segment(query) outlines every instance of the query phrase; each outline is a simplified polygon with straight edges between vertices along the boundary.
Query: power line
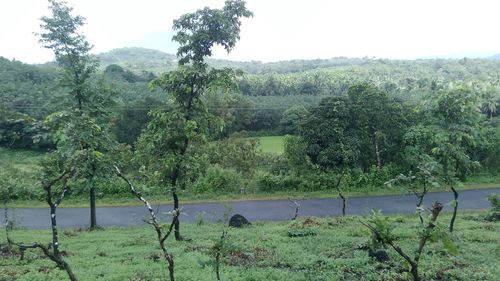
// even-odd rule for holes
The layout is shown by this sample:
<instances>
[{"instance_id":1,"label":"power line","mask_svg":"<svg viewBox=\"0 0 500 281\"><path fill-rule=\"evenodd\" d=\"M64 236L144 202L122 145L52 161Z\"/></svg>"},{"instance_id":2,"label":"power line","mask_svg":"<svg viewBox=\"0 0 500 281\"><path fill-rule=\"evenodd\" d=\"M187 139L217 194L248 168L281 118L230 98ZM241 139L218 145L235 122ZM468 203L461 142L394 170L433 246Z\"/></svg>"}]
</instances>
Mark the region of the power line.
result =
<instances>
[{"instance_id":1,"label":"power line","mask_svg":"<svg viewBox=\"0 0 500 281\"><path fill-rule=\"evenodd\" d=\"M296 105L292 105L289 107L250 107L252 108L244 107L204 107L212 110L252 110L256 111L261 110L286 110ZM107 107L107 109L125 110L140 111L158 110L159 109L169 110L171 108L165 107L132 107L122 106L120 107ZM49 110L49 108L41 106L19 106L13 105L15 106L6 106L7 109L14 109L23 110L36 109ZM318 106L303 104L295 104L298 105L303 105L304 107L321 108L331 108L331 106Z\"/></svg>"}]
</instances>

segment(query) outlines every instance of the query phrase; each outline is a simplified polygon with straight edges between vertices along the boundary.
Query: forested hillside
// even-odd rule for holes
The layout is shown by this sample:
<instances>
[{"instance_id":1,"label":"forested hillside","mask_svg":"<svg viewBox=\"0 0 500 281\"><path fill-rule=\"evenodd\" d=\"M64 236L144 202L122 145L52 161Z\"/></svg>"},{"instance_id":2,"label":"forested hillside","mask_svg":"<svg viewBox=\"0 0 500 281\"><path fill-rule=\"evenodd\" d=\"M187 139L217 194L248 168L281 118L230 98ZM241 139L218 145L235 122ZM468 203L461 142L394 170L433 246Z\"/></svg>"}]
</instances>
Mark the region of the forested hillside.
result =
<instances>
[{"instance_id":1,"label":"forested hillside","mask_svg":"<svg viewBox=\"0 0 500 281\"><path fill-rule=\"evenodd\" d=\"M370 83L397 100L415 105L419 99L426 95L446 87L450 84L470 84L478 96L491 95L491 88L497 88L500 80L500 61L483 59L472 59L448 60L442 59L405 61L363 58L364 59L335 58L326 60L299 60L268 63L254 62L237 62L209 59L208 63L216 67L230 67L241 70L243 74L237 79L240 93L215 93L205 97L210 111L224 117L226 124L223 135L242 130L264 134L274 134L283 132L283 114L286 110L300 105L306 107L316 105L323 97L344 95L352 84ZM120 141L132 144L148 120L147 112L153 107L166 106L165 94L160 91L151 91L147 84L161 73L173 69L176 65L176 57L159 51L140 48L123 48L96 55L101 63L101 71L94 76L93 80L105 79L111 83L113 90L117 92L117 103L114 107L114 131ZM7 110L28 115L36 120L42 120L66 101L60 96L63 91L57 82L60 73L56 67L51 65L35 66L1 58L0 63L0 80L1 102ZM16 146L16 141L10 140L9 142Z\"/></svg>"}]
</instances>

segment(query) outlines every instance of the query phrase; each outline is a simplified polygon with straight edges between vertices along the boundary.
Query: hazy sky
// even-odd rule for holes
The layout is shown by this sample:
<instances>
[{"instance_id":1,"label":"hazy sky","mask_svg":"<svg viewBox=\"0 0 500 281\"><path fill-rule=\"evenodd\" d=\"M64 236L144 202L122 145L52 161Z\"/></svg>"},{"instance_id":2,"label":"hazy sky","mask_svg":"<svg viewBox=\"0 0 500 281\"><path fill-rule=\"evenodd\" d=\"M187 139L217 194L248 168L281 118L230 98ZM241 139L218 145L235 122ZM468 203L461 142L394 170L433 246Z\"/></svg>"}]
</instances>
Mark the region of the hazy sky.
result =
<instances>
[{"instance_id":1,"label":"hazy sky","mask_svg":"<svg viewBox=\"0 0 500 281\"><path fill-rule=\"evenodd\" d=\"M237 60L279 61L277 60L328 58L339 56L358 57L399 58L485 56L500 53L500 1L496 0L279 0L247 0L247 7L256 14L253 18L245 19L242 26L241 39L234 51L228 56L221 50L217 50L214 57ZM172 20L185 13L207 6L215 8L224 5L222 0L67 0L74 8L74 13L87 18L87 24L83 30L89 42L95 46L93 52L103 52L115 48L137 46L158 49L171 53L175 52L176 46L170 41ZM0 56L32 63L44 62L53 59L52 53L40 47L33 32L39 31L39 17L49 14L46 0L0 0Z\"/></svg>"}]
</instances>

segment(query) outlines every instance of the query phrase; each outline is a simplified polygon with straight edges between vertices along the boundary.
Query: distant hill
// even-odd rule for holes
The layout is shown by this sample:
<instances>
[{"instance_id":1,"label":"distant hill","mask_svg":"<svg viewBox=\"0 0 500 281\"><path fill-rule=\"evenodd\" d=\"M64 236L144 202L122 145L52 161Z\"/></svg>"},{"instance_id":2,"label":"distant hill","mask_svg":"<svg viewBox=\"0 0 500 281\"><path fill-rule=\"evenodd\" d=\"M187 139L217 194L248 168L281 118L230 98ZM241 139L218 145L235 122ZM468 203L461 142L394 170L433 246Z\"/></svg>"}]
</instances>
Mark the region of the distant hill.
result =
<instances>
[{"instance_id":1,"label":"distant hill","mask_svg":"<svg viewBox=\"0 0 500 281\"><path fill-rule=\"evenodd\" d=\"M165 53L157 50L134 47L129 48L121 48L112 50L108 52L98 54L97 56L101 63L101 67L105 68L108 66L113 64L121 66L136 73L140 73L144 71L150 71L156 73L162 73L172 69L176 66L177 62L175 55Z\"/></svg>"},{"instance_id":2,"label":"distant hill","mask_svg":"<svg viewBox=\"0 0 500 281\"><path fill-rule=\"evenodd\" d=\"M389 62L389 60L364 58L356 58L336 57L338 58L307 60L294 60L264 63L259 61L235 61L215 59L207 59L208 63L216 68L229 67L242 70L247 73L255 74L278 73L293 73L316 69L329 68L343 66L365 65L380 62ZM140 74L144 71L152 72L156 74L160 74L176 67L177 63L177 59L175 55L162 52L158 50L135 47L119 48L103 53L97 55L103 69L110 65L115 64L127 69L135 73ZM396 60L390 60L390 62L399 62Z\"/></svg>"},{"instance_id":3,"label":"distant hill","mask_svg":"<svg viewBox=\"0 0 500 281\"><path fill-rule=\"evenodd\" d=\"M498 54L496 54L490 57L490 59L496 60L500 60L500 53Z\"/></svg>"}]
</instances>

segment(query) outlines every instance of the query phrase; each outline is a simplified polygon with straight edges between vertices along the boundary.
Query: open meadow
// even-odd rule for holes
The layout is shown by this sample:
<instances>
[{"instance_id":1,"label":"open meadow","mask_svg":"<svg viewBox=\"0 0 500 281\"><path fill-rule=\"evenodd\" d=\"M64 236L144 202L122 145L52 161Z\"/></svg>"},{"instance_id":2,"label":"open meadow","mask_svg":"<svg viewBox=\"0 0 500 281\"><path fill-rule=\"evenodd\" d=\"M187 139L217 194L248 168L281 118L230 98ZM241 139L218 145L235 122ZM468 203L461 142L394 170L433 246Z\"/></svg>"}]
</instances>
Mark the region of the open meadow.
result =
<instances>
[{"instance_id":1,"label":"open meadow","mask_svg":"<svg viewBox=\"0 0 500 281\"><path fill-rule=\"evenodd\" d=\"M356 216L349 216L341 220L337 218L300 218L296 221L276 222L253 222L252 226L240 229L227 227L221 223L214 224L205 222L201 216L197 223L183 224L182 231L191 241L176 241L171 238L165 242L174 255L177 280L202 281L217 280L213 269L214 247L225 228L229 233L224 241L220 268L221 280L243 281L284 280L292 281L375 280L406 280L410 278L403 260L391 249L387 249L390 259L381 263L368 256L367 248L370 242L370 231L360 223L368 218ZM79 280L162 280L166 279L166 264L158 247L153 228L149 226L132 228L111 228L90 232L79 229L60 230L60 242L64 249L64 257L72 266ZM452 239L458 251L452 254L448 253L441 242L429 243L422 256L421 271L424 280L495 280L500 274L500 227L498 223L484 221L485 212L462 212ZM22 261L17 251L10 253L4 250L0 255L0 280L64 280L66 273L58 269L37 250L27 250ZM397 244L410 253L418 246L419 223L416 215L389 216L398 238ZM19 242L47 242L51 239L50 231L15 230L10 233L11 238ZM443 227L450 218L450 214L443 214L438 221L438 226Z\"/></svg>"}]
</instances>

